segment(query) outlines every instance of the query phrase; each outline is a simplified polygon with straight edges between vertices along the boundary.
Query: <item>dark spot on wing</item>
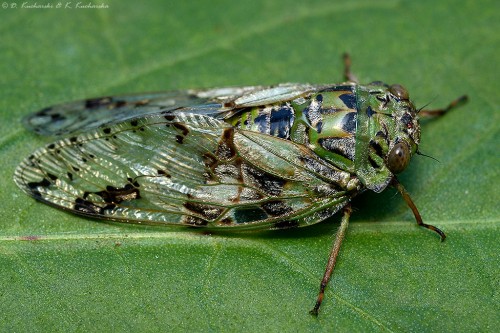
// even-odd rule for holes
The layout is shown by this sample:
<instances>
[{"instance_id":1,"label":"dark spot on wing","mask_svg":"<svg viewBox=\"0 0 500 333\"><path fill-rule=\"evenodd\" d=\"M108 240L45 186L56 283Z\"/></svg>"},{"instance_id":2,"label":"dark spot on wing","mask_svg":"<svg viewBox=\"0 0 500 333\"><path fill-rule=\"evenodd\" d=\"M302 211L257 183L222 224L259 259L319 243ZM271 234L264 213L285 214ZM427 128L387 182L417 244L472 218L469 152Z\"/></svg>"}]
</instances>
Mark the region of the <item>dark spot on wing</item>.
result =
<instances>
[{"instance_id":1,"label":"dark spot on wing","mask_svg":"<svg viewBox=\"0 0 500 333\"><path fill-rule=\"evenodd\" d=\"M208 152L203 154L203 159L205 166L213 170L213 169L217 164L217 159L212 153Z\"/></svg>"},{"instance_id":2,"label":"dark spot on wing","mask_svg":"<svg viewBox=\"0 0 500 333\"><path fill-rule=\"evenodd\" d=\"M272 228L275 229L288 229L295 228L299 226L299 224L297 221L293 221L283 220L285 221L280 221L273 224Z\"/></svg>"},{"instance_id":3,"label":"dark spot on wing","mask_svg":"<svg viewBox=\"0 0 500 333\"><path fill-rule=\"evenodd\" d=\"M189 128L185 125L181 123L177 122L176 122L172 124L174 125L173 126L181 131L183 136L186 136L189 132Z\"/></svg>"},{"instance_id":4,"label":"dark spot on wing","mask_svg":"<svg viewBox=\"0 0 500 333\"><path fill-rule=\"evenodd\" d=\"M221 163L215 167L213 171L216 176L220 179L233 179L237 181L241 182L241 177L240 170L238 166L231 163Z\"/></svg>"},{"instance_id":5,"label":"dark spot on wing","mask_svg":"<svg viewBox=\"0 0 500 333\"><path fill-rule=\"evenodd\" d=\"M82 198L77 198L75 201L73 209L77 211L81 212L85 214L96 215L102 215L103 211L103 208L98 206L91 202Z\"/></svg>"},{"instance_id":6,"label":"dark spot on wing","mask_svg":"<svg viewBox=\"0 0 500 333\"><path fill-rule=\"evenodd\" d=\"M44 178L39 182L31 182L27 183L27 185L30 190L30 191L34 197L38 198L42 198L42 196L40 192L38 191L38 187L47 187L51 185L51 183L48 179Z\"/></svg>"},{"instance_id":7,"label":"dark spot on wing","mask_svg":"<svg viewBox=\"0 0 500 333\"><path fill-rule=\"evenodd\" d=\"M318 174L329 180L333 180L334 181L340 179L341 175L337 169L326 166L315 159L308 156L303 156L299 158L303 165L306 169Z\"/></svg>"},{"instance_id":8,"label":"dark spot on wing","mask_svg":"<svg viewBox=\"0 0 500 333\"><path fill-rule=\"evenodd\" d=\"M218 225L230 225L234 224L234 222L231 218L227 217L228 218L225 218L221 220L216 224Z\"/></svg>"},{"instance_id":9,"label":"dark spot on wing","mask_svg":"<svg viewBox=\"0 0 500 333\"><path fill-rule=\"evenodd\" d=\"M259 221L268 218L268 214L262 209L258 207L236 207L235 206L233 215L234 213L235 222L239 224Z\"/></svg>"},{"instance_id":10,"label":"dark spot on wing","mask_svg":"<svg viewBox=\"0 0 500 333\"><path fill-rule=\"evenodd\" d=\"M217 218L221 215L224 210L224 209L219 207L208 205L191 202L187 201L189 202L184 203L184 207L192 212L193 212L202 216L206 219L208 220L212 220Z\"/></svg>"},{"instance_id":11,"label":"dark spot on wing","mask_svg":"<svg viewBox=\"0 0 500 333\"><path fill-rule=\"evenodd\" d=\"M111 203L116 204L125 201L129 201L141 198L139 189L138 189L131 184L127 184L122 188L118 188L111 186L106 186L106 190L93 193L99 196L107 203Z\"/></svg>"},{"instance_id":12,"label":"dark spot on wing","mask_svg":"<svg viewBox=\"0 0 500 333\"><path fill-rule=\"evenodd\" d=\"M54 109L52 107L48 107L46 108L45 108L41 110L39 110L36 114L36 115L43 116L47 115L51 111Z\"/></svg>"},{"instance_id":13,"label":"dark spot on wing","mask_svg":"<svg viewBox=\"0 0 500 333\"><path fill-rule=\"evenodd\" d=\"M235 156L236 152L236 148L233 141L234 137L234 128L226 128L223 132L223 133L220 140L219 141L216 153L216 155L219 159L226 160L230 159Z\"/></svg>"},{"instance_id":14,"label":"dark spot on wing","mask_svg":"<svg viewBox=\"0 0 500 333\"><path fill-rule=\"evenodd\" d=\"M171 175L166 172L167 171L162 170L158 169L160 170L157 170L158 175L165 176L167 178L171 178Z\"/></svg>"},{"instance_id":15,"label":"dark spot on wing","mask_svg":"<svg viewBox=\"0 0 500 333\"><path fill-rule=\"evenodd\" d=\"M208 221L202 219L197 217L191 216L186 216L183 222L185 224L187 224L193 226L206 226L208 223Z\"/></svg>"},{"instance_id":16,"label":"dark spot on wing","mask_svg":"<svg viewBox=\"0 0 500 333\"><path fill-rule=\"evenodd\" d=\"M242 164L242 169L243 176L247 181L244 183L250 182L256 184L259 189L270 195L275 196L279 195L282 191L286 181L254 168L246 164Z\"/></svg>"},{"instance_id":17,"label":"dark spot on wing","mask_svg":"<svg viewBox=\"0 0 500 333\"><path fill-rule=\"evenodd\" d=\"M119 108L124 106L127 105L127 102L122 100L119 100L115 102L113 106L114 107Z\"/></svg>"},{"instance_id":18,"label":"dark spot on wing","mask_svg":"<svg viewBox=\"0 0 500 333\"><path fill-rule=\"evenodd\" d=\"M136 187L140 187L140 184L132 178L127 178L127 181L131 184Z\"/></svg>"},{"instance_id":19,"label":"dark spot on wing","mask_svg":"<svg viewBox=\"0 0 500 333\"><path fill-rule=\"evenodd\" d=\"M115 209L116 208L116 204L110 203L112 204L108 204L102 208L102 211L110 210L110 211Z\"/></svg>"},{"instance_id":20,"label":"dark spot on wing","mask_svg":"<svg viewBox=\"0 0 500 333\"><path fill-rule=\"evenodd\" d=\"M95 109L97 108L109 106L111 103L112 105L112 98L110 97L104 97L100 98L88 99L85 101L85 108L90 109Z\"/></svg>"},{"instance_id":21,"label":"dark spot on wing","mask_svg":"<svg viewBox=\"0 0 500 333\"><path fill-rule=\"evenodd\" d=\"M58 177L52 174L48 173L47 172L47 176L51 179L50 180L54 181L58 179Z\"/></svg>"},{"instance_id":22,"label":"dark spot on wing","mask_svg":"<svg viewBox=\"0 0 500 333\"><path fill-rule=\"evenodd\" d=\"M58 113L56 113L51 115L51 121L54 122L60 121L65 119L67 118L62 115Z\"/></svg>"},{"instance_id":23,"label":"dark spot on wing","mask_svg":"<svg viewBox=\"0 0 500 333\"><path fill-rule=\"evenodd\" d=\"M282 201L278 200L274 200L265 203L260 206L266 211L266 213L272 216L282 216L290 213L294 210L291 207Z\"/></svg>"}]
</instances>

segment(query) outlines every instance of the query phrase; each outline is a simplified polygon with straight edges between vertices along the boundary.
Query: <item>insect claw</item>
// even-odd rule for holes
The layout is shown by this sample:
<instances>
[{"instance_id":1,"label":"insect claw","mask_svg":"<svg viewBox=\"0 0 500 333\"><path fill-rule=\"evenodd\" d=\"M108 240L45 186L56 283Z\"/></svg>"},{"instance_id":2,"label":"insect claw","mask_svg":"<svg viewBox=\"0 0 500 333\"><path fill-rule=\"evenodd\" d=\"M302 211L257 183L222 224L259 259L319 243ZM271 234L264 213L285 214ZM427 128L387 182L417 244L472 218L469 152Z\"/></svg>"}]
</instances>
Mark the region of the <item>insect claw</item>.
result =
<instances>
[{"instance_id":1,"label":"insect claw","mask_svg":"<svg viewBox=\"0 0 500 333\"><path fill-rule=\"evenodd\" d=\"M314 316L317 317L319 312L319 305L317 304L313 309L309 311L309 315L310 314Z\"/></svg>"}]
</instances>

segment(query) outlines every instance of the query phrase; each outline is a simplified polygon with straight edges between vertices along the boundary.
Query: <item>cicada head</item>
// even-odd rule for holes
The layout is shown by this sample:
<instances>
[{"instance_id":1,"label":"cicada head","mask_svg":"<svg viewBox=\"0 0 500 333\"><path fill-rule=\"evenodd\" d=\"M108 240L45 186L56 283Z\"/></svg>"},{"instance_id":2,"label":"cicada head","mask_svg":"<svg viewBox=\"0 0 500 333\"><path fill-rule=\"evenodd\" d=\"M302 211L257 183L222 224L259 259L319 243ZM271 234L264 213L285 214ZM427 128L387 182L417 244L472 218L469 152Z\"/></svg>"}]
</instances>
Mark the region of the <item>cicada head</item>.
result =
<instances>
[{"instance_id":1,"label":"cicada head","mask_svg":"<svg viewBox=\"0 0 500 333\"><path fill-rule=\"evenodd\" d=\"M387 95L392 103L390 108L393 119L394 133L390 140L389 150L385 158L387 167L395 174L399 173L406 169L413 154L416 153L420 139L420 127L418 121L417 112L414 105L409 99L409 95L406 89L402 86L398 84L394 84L389 86Z\"/></svg>"},{"instance_id":2,"label":"cicada head","mask_svg":"<svg viewBox=\"0 0 500 333\"><path fill-rule=\"evenodd\" d=\"M379 82L374 82L362 88L358 93L359 102L357 132L356 164L360 177L367 187L379 192L385 188L394 174L398 174L407 168L412 157L417 151L420 140L420 127L418 121L417 111L410 99L408 91L402 86L398 84L389 85Z\"/></svg>"}]
</instances>

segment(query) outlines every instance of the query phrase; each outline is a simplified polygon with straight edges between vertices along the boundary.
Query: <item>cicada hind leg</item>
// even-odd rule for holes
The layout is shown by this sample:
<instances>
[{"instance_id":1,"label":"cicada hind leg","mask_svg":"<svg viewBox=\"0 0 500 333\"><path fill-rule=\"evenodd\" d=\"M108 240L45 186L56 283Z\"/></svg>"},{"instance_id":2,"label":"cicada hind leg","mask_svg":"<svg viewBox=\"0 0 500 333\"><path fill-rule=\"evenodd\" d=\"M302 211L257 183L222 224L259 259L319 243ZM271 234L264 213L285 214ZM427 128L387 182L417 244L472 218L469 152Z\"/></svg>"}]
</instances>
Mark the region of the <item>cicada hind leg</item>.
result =
<instances>
[{"instance_id":1,"label":"cicada hind leg","mask_svg":"<svg viewBox=\"0 0 500 333\"><path fill-rule=\"evenodd\" d=\"M310 312L311 315L317 316L324 297L325 289L330 279L333 272L340 249L341 245L346 233L349 221L352 211L350 204L349 204L343 208L344 215L343 216L332 247L328 261L323 277L320 284L320 288L314 308Z\"/></svg>"}]
</instances>

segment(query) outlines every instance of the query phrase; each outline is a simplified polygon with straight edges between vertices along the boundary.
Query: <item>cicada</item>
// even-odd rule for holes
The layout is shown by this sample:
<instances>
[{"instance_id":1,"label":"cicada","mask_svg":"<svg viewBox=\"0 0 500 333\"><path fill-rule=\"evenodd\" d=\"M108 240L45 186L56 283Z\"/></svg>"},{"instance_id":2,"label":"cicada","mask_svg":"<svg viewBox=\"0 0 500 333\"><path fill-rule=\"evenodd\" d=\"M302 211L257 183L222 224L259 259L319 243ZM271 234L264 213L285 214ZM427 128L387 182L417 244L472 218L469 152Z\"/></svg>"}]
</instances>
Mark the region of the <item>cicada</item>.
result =
<instances>
[{"instance_id":1,"label":"cicada","mask_svg":"<svg viewBox=\"0 0 500 333\"><path fill-rule=\"evenodd\" d=\"M22 162L15 171L14 180L24 192L42 202L87 217L131 223L190 226L199 228L244 230L259 229L284 229L311 225L322 221L342 210L343 216L330 255L315 306L311 313L317 315L351 216L350 200L366 190L381 192L389 186L395 187L412 210L419 225L434 231L444 240L445 234L438 228L424 223L416 207L396 176L407 167L412 156L419 153L420 135L419 116L442 114L467 98L462 97L440 110L417 110L404 87L398 84L388 85L381 82L359 85L350 71L350 58L345 55L345 83L320 85L302 84L287 84L166 92L94 98L46 108L24 119L26 126L37 133L60 138L36 151Z\"/></svg>"}]
</instances>

